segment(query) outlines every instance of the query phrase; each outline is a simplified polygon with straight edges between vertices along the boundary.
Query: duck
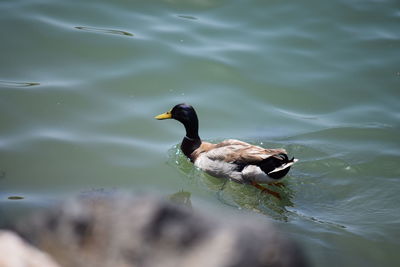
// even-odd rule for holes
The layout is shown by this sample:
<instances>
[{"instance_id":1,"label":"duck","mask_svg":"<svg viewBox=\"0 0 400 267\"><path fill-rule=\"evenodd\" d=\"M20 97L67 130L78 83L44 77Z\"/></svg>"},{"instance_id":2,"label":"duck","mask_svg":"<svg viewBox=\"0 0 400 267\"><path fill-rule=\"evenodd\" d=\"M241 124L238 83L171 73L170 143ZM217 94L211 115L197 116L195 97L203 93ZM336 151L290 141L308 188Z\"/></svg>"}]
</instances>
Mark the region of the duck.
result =
<instances>
[{"instance_id":1,"label":"duck","mask_svg":"<svg viewBox=\"0 0 400 267\"><path fill-rule=\"evenodd\" d=\"M195 166L211 176L219 178L226 178L237 183L251 185L279 199L282 199L279 193L261 185L264 184L280 186L284 186L280 181L289 171L292 165L298 161L293 156L290 160L285 149L281 148L270 149L250 144L249 143L234 139L225 140L219 143L212 143L203 141L199 136L199 121L195 110L191 105L184 103L175 105L171 110L154 117L158 120L175 119L184 125L186 133L181 143L180 148L183 153Z\"/></svg>"}]
</instances>

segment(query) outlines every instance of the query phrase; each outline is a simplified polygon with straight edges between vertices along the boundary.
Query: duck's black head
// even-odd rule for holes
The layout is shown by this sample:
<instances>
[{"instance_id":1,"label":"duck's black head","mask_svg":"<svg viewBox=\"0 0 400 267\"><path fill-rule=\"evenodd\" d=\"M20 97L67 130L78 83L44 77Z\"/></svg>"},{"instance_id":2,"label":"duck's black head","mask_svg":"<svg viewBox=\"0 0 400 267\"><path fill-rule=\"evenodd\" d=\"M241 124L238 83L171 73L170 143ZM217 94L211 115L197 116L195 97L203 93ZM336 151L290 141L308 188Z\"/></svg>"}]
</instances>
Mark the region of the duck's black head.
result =
<instances>
[{"instance_id":1,"label":"duck's black head","mask_svg":"<svg viewBox=\"0 0 400 267\"><path fill-rule=\"evenodd\" d=\"M174 119L180 122L185 126L186 132L186 136L190 138L199 138L198 133L198 120L197 115L193 107L190 105L183 103L175 106L169 111L159 115L155 117L155 118L159 120L170 119Z\"/></svg>"}]
</instances>

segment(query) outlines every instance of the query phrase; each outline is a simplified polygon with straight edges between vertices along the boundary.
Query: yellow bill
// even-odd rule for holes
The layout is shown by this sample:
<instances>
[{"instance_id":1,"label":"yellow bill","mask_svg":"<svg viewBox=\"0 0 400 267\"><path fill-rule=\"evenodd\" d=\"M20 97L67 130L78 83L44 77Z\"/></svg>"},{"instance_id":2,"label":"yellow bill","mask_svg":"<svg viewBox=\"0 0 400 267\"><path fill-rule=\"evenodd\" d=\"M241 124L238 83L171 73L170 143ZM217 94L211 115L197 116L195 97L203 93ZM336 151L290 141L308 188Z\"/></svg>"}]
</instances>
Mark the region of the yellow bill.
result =
<instances>
[{"instance_id":1,"label":"yellow bill","mask_svg":"<svg viewBox=\"0 0 400 267\"><path fill-rule=\"evenodd\" d=\"M155 119L159 120L170 119L172 118L172 115L170 111L166 112L157 116L155 116Z\"/></svg>"}]
</instances>

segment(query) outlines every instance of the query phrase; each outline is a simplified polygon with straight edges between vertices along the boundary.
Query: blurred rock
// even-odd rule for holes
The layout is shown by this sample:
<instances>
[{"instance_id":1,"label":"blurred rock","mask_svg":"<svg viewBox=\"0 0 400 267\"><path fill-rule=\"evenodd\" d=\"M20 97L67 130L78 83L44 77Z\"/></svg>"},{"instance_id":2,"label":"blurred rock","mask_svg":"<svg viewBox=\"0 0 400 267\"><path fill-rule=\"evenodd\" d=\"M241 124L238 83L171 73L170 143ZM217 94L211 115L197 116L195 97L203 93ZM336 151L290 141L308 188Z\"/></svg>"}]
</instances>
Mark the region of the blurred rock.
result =
<instances>
[{"instance_id":1,"label":"blurred rock","mask_svg":"<svg viewBox=\"0 0 400 267\"><path fill-rule=\"evenodd\" d=\"M49 256L28 244L24 241L18 236L14 233L9 231L0 231L0 267L60 267Z\"/></svg>"},{"instance_id":2,"label":"blurred rock","mask_svg":"<svg viewBox=\"0 0 400 267\"><path fill-rule=\"evenodd\" d=\"M60 209L56 209L36 217L18 228L19 233L35 245L48 253L62 266L72 267L87 266L108 266L125 267L130 266L153 267L223 267L250 266L254 267L263 266L306 266L303 256L296 245L282 236L274 226L265 222L239 221L237 217L231 218L213 218L193 212L188 208L158 199L146 197L136 198L125 196L104 197L80 199L68 202Z\"/></svg>"}]
</instances>

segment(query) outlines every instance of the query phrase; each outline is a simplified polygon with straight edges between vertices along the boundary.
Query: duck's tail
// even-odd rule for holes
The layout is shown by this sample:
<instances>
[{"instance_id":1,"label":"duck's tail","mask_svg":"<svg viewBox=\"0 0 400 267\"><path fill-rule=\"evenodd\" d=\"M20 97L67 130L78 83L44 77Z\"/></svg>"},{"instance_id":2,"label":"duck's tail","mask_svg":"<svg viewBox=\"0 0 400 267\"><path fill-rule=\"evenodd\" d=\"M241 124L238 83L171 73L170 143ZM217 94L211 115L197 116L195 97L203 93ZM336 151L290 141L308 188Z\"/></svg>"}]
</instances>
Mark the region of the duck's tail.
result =
<instances>
[{"instance_id":1,"label":"duck's tail","mask_svg":"<svg viewBox=\"0 0 400 267\"><path fill-rule=\"evenodd\" d=\"M279 179L285 176L289 171L291 166L299 160L294 158L290 159L289 159L287 155L285 154L279 154L279 155L268 158L264 160L257 165L270 177L274 179Z\"/></svg>"}]
</instances>

